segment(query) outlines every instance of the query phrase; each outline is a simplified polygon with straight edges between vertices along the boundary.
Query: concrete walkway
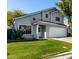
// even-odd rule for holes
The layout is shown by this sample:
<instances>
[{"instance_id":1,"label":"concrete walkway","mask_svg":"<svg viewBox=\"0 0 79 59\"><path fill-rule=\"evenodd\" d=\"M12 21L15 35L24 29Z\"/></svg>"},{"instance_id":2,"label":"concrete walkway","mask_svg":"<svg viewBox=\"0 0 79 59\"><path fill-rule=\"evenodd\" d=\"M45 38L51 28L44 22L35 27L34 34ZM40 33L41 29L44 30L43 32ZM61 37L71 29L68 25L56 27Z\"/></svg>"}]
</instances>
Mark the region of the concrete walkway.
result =
<instances>
[{"instance_id":1,"label":"concrete walkway","mask_svg":"<svg viewBox=\"0 0 79 59\"><path fill-rule=\"evenodd\" d=\"M50 59L68 59L72 57L72 52L70 51L71 52L67 52L59 54L53 57L48 58ZM67 37L63 38L55 38L53 39L58 40L67 42L72 43L72 38L70 37Z\"/></svg>"},{"instance_id":2,"label":"concrete walkway","mask_svg":"<svg viewBox=\"0 0 79 59\"><path fill-rule=\"evenodd\" d=\"M52 39L63 41L67 42L72 43L72 37L66 37L64 38L54 38Z\"/></svg>"},{"instance_id":3,"label":"concrete walkway","mask_svg":"<svg viewBox=\"0 0 79 59\"><path fill-rule=\"evenodd\" d=\"M71 50L70 52L67 52L59 54L53 57L48 58L50 59L66 59L71 58L72 54Z\"/></svg>"}]
</instances>

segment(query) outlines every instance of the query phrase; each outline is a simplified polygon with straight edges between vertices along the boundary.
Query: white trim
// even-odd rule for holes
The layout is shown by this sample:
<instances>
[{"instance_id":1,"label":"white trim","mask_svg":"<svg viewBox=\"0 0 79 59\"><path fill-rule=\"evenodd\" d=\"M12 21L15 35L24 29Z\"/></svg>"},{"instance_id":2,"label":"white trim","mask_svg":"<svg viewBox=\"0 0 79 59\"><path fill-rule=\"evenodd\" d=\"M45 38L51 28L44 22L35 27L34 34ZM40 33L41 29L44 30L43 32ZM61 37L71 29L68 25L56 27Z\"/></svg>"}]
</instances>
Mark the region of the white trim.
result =
<instances>
[{"instance_id":1,"label":"white trim","mask_svg":"<svg viewBox=\"0 0 79 59\"><path fill-rule=\"evenodd\" d=\"M37 23L36 28L36 38L39 39L39 32L38 31L39 25Z\"/></svg>"},{"instance_id":2,"label":"white trim","mask_svg":"<svg viewBox=\"0 0 79 59\"><path fill-rule=\"evenodd\" d=\"M44 32L44 37L46 40L47 36L47 32Z\"/></svg>"}]
</instances>

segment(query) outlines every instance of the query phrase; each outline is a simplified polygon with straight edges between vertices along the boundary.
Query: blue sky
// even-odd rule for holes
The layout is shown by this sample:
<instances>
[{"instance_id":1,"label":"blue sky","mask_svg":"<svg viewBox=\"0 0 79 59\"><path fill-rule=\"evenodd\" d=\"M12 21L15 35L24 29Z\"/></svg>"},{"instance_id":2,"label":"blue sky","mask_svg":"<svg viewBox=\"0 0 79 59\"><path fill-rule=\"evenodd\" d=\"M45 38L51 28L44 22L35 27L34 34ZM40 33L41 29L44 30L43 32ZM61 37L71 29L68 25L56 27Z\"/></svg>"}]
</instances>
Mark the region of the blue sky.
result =
<instances>
[{"instance_id":1,"label":"blue sky","mask_svg":"<svg viewBox=\"0 0 79 59\"><path fill-rule=\"evenodd\" d=\"M40 10L49 8L54 7L56 7L55 3L61 0L7 0L7 9L9 10L20 9L27 13L35 12Z\"/></svg>"}]
</instances>

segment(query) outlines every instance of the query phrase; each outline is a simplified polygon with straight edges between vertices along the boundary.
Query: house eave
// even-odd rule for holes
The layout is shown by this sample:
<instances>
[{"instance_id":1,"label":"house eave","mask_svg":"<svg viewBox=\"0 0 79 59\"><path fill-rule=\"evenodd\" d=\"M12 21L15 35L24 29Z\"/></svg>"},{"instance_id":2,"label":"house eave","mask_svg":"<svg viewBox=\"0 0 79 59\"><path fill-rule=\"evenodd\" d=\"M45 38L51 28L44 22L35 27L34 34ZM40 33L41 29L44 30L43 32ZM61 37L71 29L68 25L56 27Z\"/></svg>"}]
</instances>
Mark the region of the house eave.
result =
<instances>
[{"instance_id":1,"label":"house eave","mask_svg":"<svg viewBox=\"0 0 79 59\"><path fill-rule=\"evenodd\" d=\"M42 12L49 11L47 10L52 10L53 12L57 12L54 10L53 9L54 7L51 8L46 9L39 11L35 12L25 15L19 17L15 17L14 19L18 19L29 16L41 13Z\"/></svg>"},{"instance_id":2,"label":"house eave","mask_svg":"<svg viewBox=\"0 0 79 59\"><path fill-rule=\"evenodd\" d=\"M35 26L37 24L42 25L40 24L45 25L50 25L57 26L66 27L66 25L58 23L51 22L45 21L38 21L33 23Z\"/></svg>"}]
</instances>

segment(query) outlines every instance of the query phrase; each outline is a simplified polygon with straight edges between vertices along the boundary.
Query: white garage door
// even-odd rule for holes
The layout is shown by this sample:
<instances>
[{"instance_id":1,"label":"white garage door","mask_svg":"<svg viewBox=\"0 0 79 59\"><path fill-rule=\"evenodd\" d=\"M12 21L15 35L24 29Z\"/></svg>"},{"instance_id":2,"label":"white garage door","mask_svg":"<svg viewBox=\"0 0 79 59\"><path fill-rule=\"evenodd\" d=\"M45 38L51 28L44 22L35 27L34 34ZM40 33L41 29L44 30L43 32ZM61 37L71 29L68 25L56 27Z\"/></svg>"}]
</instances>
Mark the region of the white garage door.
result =
<instances>
[{"instance_id":1,"label":"white garage door","mask_svg":"<svg viewBox=\"0 0 79 59\"><path fill-rule=\"evenodd\" d=\"M67 31L66 28L62 28L54 27L49 27L49 37L63 37L67 35Z\"/></svg>"}]
</instances>

